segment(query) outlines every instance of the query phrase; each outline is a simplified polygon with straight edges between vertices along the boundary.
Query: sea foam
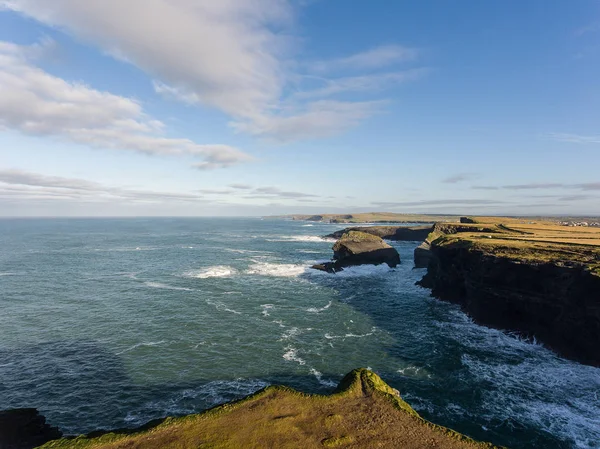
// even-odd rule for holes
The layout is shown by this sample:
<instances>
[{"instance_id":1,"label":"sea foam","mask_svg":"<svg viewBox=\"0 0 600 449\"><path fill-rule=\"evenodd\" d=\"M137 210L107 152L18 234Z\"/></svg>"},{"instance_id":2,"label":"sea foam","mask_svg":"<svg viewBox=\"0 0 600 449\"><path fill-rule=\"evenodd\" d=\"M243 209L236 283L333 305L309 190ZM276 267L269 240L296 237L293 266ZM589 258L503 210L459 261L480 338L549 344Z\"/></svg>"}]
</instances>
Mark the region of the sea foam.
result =
<instances>
[{"instance_id":1,"label":"sea foam","mask_svg":"<svg viewBox=\"0 0 600 449\"><path fill-rule=\"evenodd\" d=\"M238 272L230 266L218 265L205 268L198 270L194 270L184 273L184 277L189 277L202 279L215 278L229 277L234 275Z\"/></svg>"}]
</instances>

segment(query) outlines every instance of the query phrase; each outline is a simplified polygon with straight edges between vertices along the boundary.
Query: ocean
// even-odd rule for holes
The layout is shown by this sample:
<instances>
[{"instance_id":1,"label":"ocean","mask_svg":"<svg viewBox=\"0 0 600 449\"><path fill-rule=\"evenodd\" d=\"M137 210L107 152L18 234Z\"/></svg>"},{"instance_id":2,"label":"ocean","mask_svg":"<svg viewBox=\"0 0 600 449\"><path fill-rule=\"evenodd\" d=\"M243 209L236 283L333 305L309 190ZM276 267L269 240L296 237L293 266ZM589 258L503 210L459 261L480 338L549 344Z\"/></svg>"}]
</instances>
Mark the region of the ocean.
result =
<instances>
[{"instance_id":1,"label":"ocean","mask_svg":"<svg viewBox=\"0 0 600 449\"><path fill-rule=\"evenodd\" d=\"M0 408L35 407L68 435L95 430L138 426L155 418L193 413L244 396L271 384L283 384L311 393L330 393L345 374L358 366L374 370L425 418L479 439L514 448L600 448L600 369L562 359L536 342L526 342L513 335L474 324L457 306L431 298L428 290L415 286L426 270L413 268L412 252L419 242L391 242L401 254L402 264L393 270L386 266L350 268L336 275L310 270L310 264L330 258L332 241L320 237L344 226L260 218L117 218L111 219L0 219Z\"/></svg>"}]
</instances>

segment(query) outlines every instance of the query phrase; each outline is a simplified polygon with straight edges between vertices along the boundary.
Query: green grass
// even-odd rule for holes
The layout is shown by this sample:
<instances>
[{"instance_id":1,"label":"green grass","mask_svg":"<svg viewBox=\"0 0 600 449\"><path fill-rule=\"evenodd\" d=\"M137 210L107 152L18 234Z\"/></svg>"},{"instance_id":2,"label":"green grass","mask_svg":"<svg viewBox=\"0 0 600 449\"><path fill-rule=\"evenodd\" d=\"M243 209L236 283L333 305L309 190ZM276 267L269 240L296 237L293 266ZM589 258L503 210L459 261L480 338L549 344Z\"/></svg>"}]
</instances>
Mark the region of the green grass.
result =
<instances>
[{"instance_id":1,"label":"green grass","mask_svg":"<svg viewBox=\"0 0 600 449\"><path fill-rule=\"evenodd\" d=\"M374 447L416 449L434 447L440 449L495 448L491 444L478 442L451 430L431 423L423 419L400 397L398 393L374 373L365 369L351 371L342 381L335 393L327 396L305 394L286 387L272 386L242 400L217 407L200 414L179 418L169 418L144 429L108 433L103 435L56 440L43 445L43 449L151 449L166 448L189 449L205 448L222 449L245 448L309 448L328 447L359 448Z\"/></svg>"}]
</instances>

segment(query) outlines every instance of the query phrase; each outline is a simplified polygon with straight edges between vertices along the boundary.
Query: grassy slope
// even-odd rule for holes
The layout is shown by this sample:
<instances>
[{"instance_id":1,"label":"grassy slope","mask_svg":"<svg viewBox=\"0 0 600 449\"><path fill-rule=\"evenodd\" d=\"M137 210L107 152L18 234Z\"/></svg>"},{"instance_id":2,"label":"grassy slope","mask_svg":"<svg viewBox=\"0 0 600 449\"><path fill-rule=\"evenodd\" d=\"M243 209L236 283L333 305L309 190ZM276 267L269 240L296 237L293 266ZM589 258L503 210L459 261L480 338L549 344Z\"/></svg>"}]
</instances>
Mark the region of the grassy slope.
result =
<instances>
[{"instance_id":1,"label":"grassy slope","mask_svg":"<svg viewBox=\"0 0 600 449\"><path fill-rule=\"evenodd\" d=\"M95 438L62 439L47 443L43 449L86 448L118 449L189 448L319 448L328 447L351 448L369 448L374 447L415 449L419 448L458 449L495 448L492 444L476 442L451 430L430 423L421 418L398 394L375 374L365 369L351 371L342 381L337 393L327 396L304 394L286 387L269 387L243 400L217 407L201 414L178 418L169 418L154 428L136 433L128 434L111 433Z\"/></svg>"},{"instance_id":2,"label":"grassy slope","mask_svg":"<svg viewBox=\"0 0 600 449\"><path fill-rule=\"evenodd\" d=\"M434 232L428 237L428 241L440 246L459 245L464 246L500 257L535 263L554 263L558 265L568 265L579 264L595 274L600 275L600 228L572 227L559 226L548 222L535 222L519 220L480 217L476 219L477 224L468 225L460 224L461 232L451 234L444 232ZM450 229L459 225L447 224Z\"/></svg>"}]
</instances>

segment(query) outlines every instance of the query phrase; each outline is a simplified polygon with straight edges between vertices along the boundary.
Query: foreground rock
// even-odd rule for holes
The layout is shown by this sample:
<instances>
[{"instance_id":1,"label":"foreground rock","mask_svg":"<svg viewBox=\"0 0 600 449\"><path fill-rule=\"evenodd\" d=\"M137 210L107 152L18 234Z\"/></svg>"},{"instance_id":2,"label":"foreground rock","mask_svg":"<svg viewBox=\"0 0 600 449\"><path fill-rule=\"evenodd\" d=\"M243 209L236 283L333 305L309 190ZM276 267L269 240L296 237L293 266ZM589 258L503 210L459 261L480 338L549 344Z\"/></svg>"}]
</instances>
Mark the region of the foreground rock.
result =
<instances>
[{"instance_id":1,"label":"foreground rock","mask_svg":"<svg viewBox=\"0 0 600 449\"><path fill-rule=\"evenodd\" d=\"M456 303L479 323L502 329L516 331L525 336L534 338L565 357L600 367L600 231L584 230L565 231L554 226L537 224L509 226L499 223L491 225L441 225L428 239L430 250L427 273L419 285L430 288L434 297Z\"/></svg>"},{"instance_id":2,"label":"foreground rock","mask_svg":"<svg viewBox=\"0 0 600 449\"><path fill-rule=\"evenodd\" d=\"M379 237L366 233L355 231L351 231L346 233L334 244L333 248L334 254L332 262L314 265L312 268L328 272L334 273L342 270L346 267L368 264L377 265L385 263L392 268L397 266L400 262L400 257L396 249L387 244Z\"/></svg>"},{"instance_id":3,"label":"foreground rock","mask_svg":"<svg viewBox=\"0 0 600 449\"><path fill-rule=\"evenodd\" d=\"M367 226L363 227L353 227L340 230L326 236L324 238L332 238L339 239L346 233L353 231L362 232L374 235L384 239L396 241L420 241L425 240L429 233L433 231L433 226Z\"/></svg>"},{"instance_id":4,"label":"foreground rock","mask_svg":"<svg viewBox=\"0 0 600 449\"><path fill-rule=\"evenodd\" d=\"M45 419L36 409L30 408L25 409L19 409L0 411L0 449L29 449L37 447L51 440L60 438L62 434L58 429L47 424Z\"/></svg>"},{"instance_id":5,"label":"foreground rock","mask_svg":"<svg viewBox=\"0 0 600 449\"><path fill-rule=\"evenodd\" d=\"M459 449L496 448L488 443L480 443L451 430L431 423L421 418L399 395L398 391L390 387L371 371L362 369L352 371L342 380L334 394L327 396L304 394L286 387L272 386L242 400L217 407L201 414L178 418L167 418L159 424L143 430L107 433L101 436L58 440L45 444L44 449L81 449L85 448L104 449L131 448L155 449L162 448L195 449L200 447L237 448L310 448L338 447L349 448Z\"/></svg>"}]
</instances>

